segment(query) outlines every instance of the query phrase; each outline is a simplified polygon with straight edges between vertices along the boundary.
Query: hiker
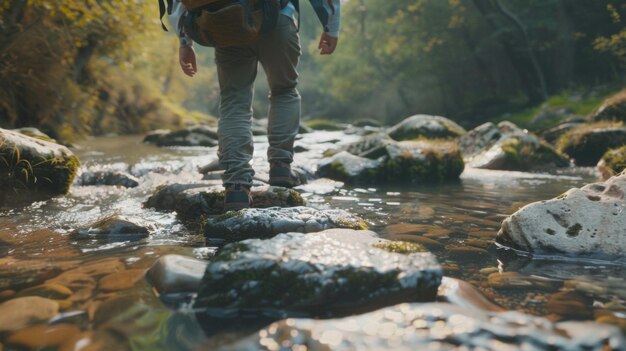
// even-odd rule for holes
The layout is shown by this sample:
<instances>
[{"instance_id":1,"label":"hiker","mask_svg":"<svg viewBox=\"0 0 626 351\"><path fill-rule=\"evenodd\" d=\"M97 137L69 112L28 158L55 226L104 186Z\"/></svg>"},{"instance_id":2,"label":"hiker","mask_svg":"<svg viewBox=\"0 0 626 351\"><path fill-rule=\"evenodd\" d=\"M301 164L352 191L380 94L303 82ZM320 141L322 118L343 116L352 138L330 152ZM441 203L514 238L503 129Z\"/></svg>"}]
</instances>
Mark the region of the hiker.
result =
<instances>
[{"instance_id":1,"label":"hiker","mask_svg":"<svg viewBox=\"0 0 626 351\"><path fill-rule=\"evenodd\" d=\"M255 173L250 164L253 153L253 142L251 133L253 88L259 61L266 74L270 89L270 101L268 129L269 148L267 154L270 165L269 184L275 186L292 187L299 184L298 176L290 169L294 154L293 145L300 126L301 98L297 89L298 77L297 67L301 51L298 25L299 7L298 0L282 0L276 16L274 29L261 34L249 44L221 47L216 46L215 54L220 90L220 117L218 126L219 144L218 153L220 164L225 170L222 179L226 190L224 203L226 212L250 207L250 187ZM320 54L329 56L336 50L340 24L340 0L309 0L324 28L318 45ZM179 55L181 68L186 75L193 77L198 71L192 40L182 25L186 9L180 0L174 0L171 10L170 21L175 27L180 38L180 48Z\"/></svg>"}]
</instances>

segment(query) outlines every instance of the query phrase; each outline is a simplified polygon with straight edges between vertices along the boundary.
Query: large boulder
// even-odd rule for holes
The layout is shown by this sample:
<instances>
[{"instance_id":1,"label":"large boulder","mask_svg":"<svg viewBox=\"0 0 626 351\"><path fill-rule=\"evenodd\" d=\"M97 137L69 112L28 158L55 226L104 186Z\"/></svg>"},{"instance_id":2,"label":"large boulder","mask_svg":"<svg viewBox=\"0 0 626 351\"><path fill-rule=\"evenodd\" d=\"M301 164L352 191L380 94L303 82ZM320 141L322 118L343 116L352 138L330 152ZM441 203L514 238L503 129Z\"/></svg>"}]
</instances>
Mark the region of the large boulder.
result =
<instances>
[{"instance_id":1,"label":"large boulder","mask_svg":"<svg viewBox=\"0 0 626 351\"><path fill-rule=\"evenodd\" d=\"M356 152L361 151L359 156L344 151L322 160L318 164L318 176L351 183L385 183L396 182L403 183L434 182L458 179L464 168L462 156L456 144L452 142L437 140L408 141L400 142L385 140L379 141L365 139L361 144L354 144L348 147Z\"/></svg>"},{"instance_id":2,"label":"large boulder","mask_svg":"<svg viewBox=\"0 0 626 351\"><path fill-rule=\"evenodd\" d=\"M305 207L283 208L276 207L261 209L246 209L239 211L232 211L220 216L208 218L204 224L205 235L211 239L222 239L228 241L236 241L253 238L269 238L281 233L293 232L304 233L311 233L336 228L342 228L362 230L367 228L367 224L361 219L343 210L319 210Z\"/></svg>"},{"instance_id":3,"label":"large boulder","mask_svg":"<svg viewBox=\"0 0 626 351\"><path fill-rule=\"evenodd\" d=\"M43 140L27 136L17 132L0 129L0 204L12 199L28 197L33 194L39 197L48 197L67 193L76 175L80 161L69 149L64 146Z\"/></svg>"},{"instance_id":4,"label":"large boulder","mask_svg":"<svg viewBox=\"0 0 626 351\"><path fill-rule=\"evenodd\" d=\"M597 166L602 175L604 179L608 179L611 177L621 173L622 171L626 170L626 144L620 148L614 149L607 151L599 162Z\"/></svg>"},{"instance_id":5,"label":"large boulder","mask_svg":"<svg viewBox=\"0 0 626 351\"><path fill-rule=\"evenodd\" d=\"M557 144L559 150L573 158L578 166L595 166L600 159L608 150L626 145L626 129L621 122L597 122L599 123L585 124L573 129L560 137Z\"/></svg>"},{"instance_id":6,"label":"large boulder","mask_svg":"<svg viewBox=\"0 0 626 351\"><path fill-rule=\"evenodd\" d=\"M489 351L512 350L618 350L626 349L626 340L616 327L590 322L564 322L554 323L544 318L536 317L517 312L498 313L475 310L444 303L402 304L358 316L331 320L289 319L274 323L249 337L217 350L238 350L243 351L285 349L293 350L302 349L315 351L382 350L482 350Z\"/></svg>"},{"instance_id":7,"label":"large boulder","mask_svg":"<svg viewBox=\"0 0 626 351\"><path fill-rule=\"evenodd\" d=\"M626 122L626 89L606 99L599 108L592 113L591 119L595 121L617 121Z\"/></svg>"},{"instance_id":8,"label":"large boulder","mask_svg":"<svg viewBox=\"0 0 626 351\"><path fill-rule=\"evenodd\" d=\"M537 255L559 255L617 260L623 260L626 250L626 172L603 183L589 184L579 189L575 188L552 200L538 202L525 206L504 221L497 240L500 244Z\"/></svg>"},{"instance_id":9,"label":"large boulder","mask_svg":"<svg viewBox=\"0 0 626 351\"><path fill-rule=\"evenodd\" d=\"M501 122L497 125L488 122L472 130L460 139L460 144L466 163L475 168L499 170L512 170L525 171L558 167L564 167L569 165L569 160L541 139L509 122Z\"/></svg>"},{"instance_id":10,"label":"large boulder","mask_svg":"<svg viewBox=\"0 0 626 351\"><path fill-rule=\"evenodd\" d=\"M145 206L163 211L176 211L181 217L185 218L198 219L202 216L224 214L224 191L217 187L207 184L172 184L160 188L146 201ZM253 188L251 192L252 200L252 207L257 208L304 206L304 200L297 191L279 187L261 187L259 188Z\"/></svg>"},{"instance_id":11,"label":"large boulder","mask_svg":"<svg viewBox=\"0 0 626 351\"><path fill-rule=\"evenodd\" d=\"M166 131L156 131L148 135L144 140L144 142L154 144L161 147L182 146L194 146L213 147L218 145L218 136L217 129L202 125L187 128L172 132Z\"/></svg>"},{"instance_id":12,"label":"large boulder","mask_svg":"<svg viewBox=\"0 0 626 351\"><path fill-rule=\"evenodd\" d=\"M378 238L374 232L346 230L331 230L312 234L287 233L268 240L249 240L226 246L207 267L194 307L205 308L222 316L236 316L239 312L256 313L276 318L304 313L313 316L324 316L333 312L344 314L356 309L362 310L407 301L434 301L442 276L442 271L433 255L424 251L419 245L403 243L399 244ZM401 253L392 252L394 247L399 245L405 248Z\"/></svg>"},{"instance_id":13,"label":"large boulder","mask_svg":"<svg viewBox=\"0 0 626 351\"><path fill-rule=\"evenodd\" d=\"M421 115L415 115L405 119L389 129L387 134L396 141L414 140L424 138L428 139L439 138L456 138L466 134L466 130L453 121L447 118L439 116Z\"/></svg>"}]
</instances>

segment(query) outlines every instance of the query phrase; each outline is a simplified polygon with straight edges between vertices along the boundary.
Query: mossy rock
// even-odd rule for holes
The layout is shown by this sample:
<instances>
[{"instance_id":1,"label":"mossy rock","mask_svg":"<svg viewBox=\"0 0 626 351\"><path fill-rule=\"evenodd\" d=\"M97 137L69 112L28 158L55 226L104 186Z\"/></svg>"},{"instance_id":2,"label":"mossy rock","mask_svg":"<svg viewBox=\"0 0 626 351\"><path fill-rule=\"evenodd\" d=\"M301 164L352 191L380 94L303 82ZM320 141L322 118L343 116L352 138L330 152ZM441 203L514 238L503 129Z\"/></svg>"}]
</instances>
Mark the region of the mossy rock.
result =
<instances>
[{"instance_id":1,"label":"mossy rock","mask_svg":"<svg viewBox=\"0 0 626 351\"><path fill-rule=\"evenodd\" d=\"M321 160L318 164L317 176L350 183L364 183L376 181L376 170L381 164L381 160L374 160L354 155L346 151L342 151L335 154L330 157Z\"/></svg>"},{"instance_id":2,"label":"mossy rock","mask_svg":"<svg viewBox=\"0 0 626 351\"><path fill-rule=\"evenodd\" d=\"M344 129L342 125L335 121L327 119L313 119L305 122L306 127L314 130L331 131L339 131Z\"/></svg>"},{"instance_id":3,"label":"mossy rock","mask_svg":"<svg viewBox=\"0 0 626 351\"><path fill-rule=\"evenodd\" d=\"M118 186L128 188L134 188L139 186L139 179L126 172L114 170L106 170L89 170L82 172L76 180L75 185L86 186Z\"/></svg>"},{"instance_id":4,"label":"mossy rock","mask_svg":"<svg viewBox=\"0 0 626 351\"><path fill-rule=\"evenodd\" d=\"M39 129L30 127L27 127L23 128L15 129L11 130L27 136L49 142L53 143L57 143L57 141L41 131Z\"/></svg>"},{"instance_id":5,"label":"mossy rock","mask_svg":"<svg viewBox=\"0 0 626 351\"><path fill-rule=\"evenodd\" d=\"M200 125L171 132L164 130L158 130L149 134L144 138L144 142L154 144L160 147L172 147L176 146L189 147L213 147L218 145L218 134L216 128Z\"/></svg>"},{"instance_id":6,"label":"mossy rock","mask_svg":"<svg viewBox=\"0 0 626 351\"><path fill-rule=\"evenodd\" d=\"M370 310L407 301L433 301L443 273L434 256L425 252L413 252L405 254L390 252L375 246L388 242L367 231L341 230L330 230L323 232L308 234L293 233L281 234L269 240L250 240L225 246L207 268L194 307L206 309L215 316L237 316L237 311L273 317L308 314L312 316L323 317L331 313L344 315L356 310Z\"/></svg>"},{"instance_id":7,"label":"mossy rock","mask_svg":"<svg viewBox=\"0 0 626 351\"><path fill-rule=\"evenodd\" d=\"M605 101L602 104L591 116L591 119L595 121L620 121L626 124L626 90L622 90L622 91L610 97Z\"/></svg>"},{"instance_id":8,"label":"mossy rock","mask_svg":"<svg viewBox=\"0 0 626 351\"><path fill-rule=\"evenodd\" d=\"M598 167L602 174L605 179L607 179L613 176L617 175L626 170L626 145L619 148L610 150L605 153L602 158L598 163Z\"/></svg>"},{"instance_id":9,"label":"mossy rock","mask_svg":"<svg viewBox=\"0 0 626 351\"><path fill-rule=\"evenodd\" d=\"M66 147L40 139L27 136L17 132L0 129L0 203L13 199L24 199L32 197L44 198L56 195L66 194L74 180L80 163L79 159Z\"/></svg>"},{"instance_id":10,"label":"mossy rock","mask_svg":"<svg viewBox=\"0 0 626 351\"><path fill-rule=\"evenodd\" d=\"M393 127L388 130L388 135L395 140L400 141L413 140L421 138L433 139L448 138L458 138L466 133L466 130L453 121L447 118L439 116L421 115L415 115L405 119Z\"/></svg>"},{"instance_id":11,"label":"mossy rock","mask_svg":"<svg viewBox=\"0 0 626 351\"><path fill-rule=\"evenodd\" d=\"M274 207L261 209L246 209L239 211L233 211L214 217L208 218L204 224L204 232L206 237L212 239L221 239L231 242L254 238L270 238L278 234L287 232L310 233L336 228L363 230L368 228L367 224L360 218L342 210L320 210L304 207L298 207L286 208Z\"/></svg>"},{"instance_id":12,"label":"mossy rock","mask_svg":"<svg viewBox=\"0 0 626 351\"><path fill-rule=\"evenodd\" d=\"M133 241L140 240L149 236L149 230L126 219L126 218L115 215L101 219L94 223L76 229L70 234L70 238L82 240L83 239L91 239L113 241Z\"/></svg>"},{"instance_id":13,"label":"mossy rock","mask_svg":"<svg viewBox=\"0 0 626 351\"><path fill-rule=\"evenodd\" d=\"M626 144L626 127L620 122L599 122L580 126L561 136L557 143L557 149L573 158L578 166L595 166L601 158L608 150L621 147Z\"/></svg>"}]
</instances>

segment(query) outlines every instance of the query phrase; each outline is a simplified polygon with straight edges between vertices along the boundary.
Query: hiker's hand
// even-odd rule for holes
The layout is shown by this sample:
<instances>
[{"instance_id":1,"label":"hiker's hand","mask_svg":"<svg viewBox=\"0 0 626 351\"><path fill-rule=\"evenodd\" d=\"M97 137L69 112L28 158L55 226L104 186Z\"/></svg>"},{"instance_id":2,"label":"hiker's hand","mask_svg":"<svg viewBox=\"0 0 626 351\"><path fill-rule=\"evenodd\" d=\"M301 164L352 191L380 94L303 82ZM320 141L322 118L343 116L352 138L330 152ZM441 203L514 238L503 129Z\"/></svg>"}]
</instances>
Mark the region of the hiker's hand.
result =
<instances>
[{"instance_id":1,"label":"hiker's hand","mask_svg":"<svg viewBox=\"0 0 626 351\"><path fill-rule=\"evenodd\" d=\"M332 36L325 32L323 32L318 47L319 50L321 55L329 55L333 53L337 47L338 42L338 38Z\"/></svg>"},{"instance_id":2,"label":"hiker's hand","mask_svg":"<svg viewBox=\"0 0 626 351\"><path fill-rule=\"evenodd\" d=\"M192 46L186 46L179 49L179 62L183 71L187 76L192 77L197 73L197 64L195 51Z\"/></svg>"}]
</instances>

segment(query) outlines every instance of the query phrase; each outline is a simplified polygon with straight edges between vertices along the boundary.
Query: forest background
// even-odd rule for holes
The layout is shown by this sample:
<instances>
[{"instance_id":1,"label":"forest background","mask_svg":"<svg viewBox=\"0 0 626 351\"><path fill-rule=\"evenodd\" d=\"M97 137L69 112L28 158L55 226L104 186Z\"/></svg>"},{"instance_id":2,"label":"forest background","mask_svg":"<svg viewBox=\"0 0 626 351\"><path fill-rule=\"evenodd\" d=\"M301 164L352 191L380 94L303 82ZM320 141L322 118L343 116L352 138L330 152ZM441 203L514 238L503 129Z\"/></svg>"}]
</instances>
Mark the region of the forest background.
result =
<instances>
[{"instance_id":1,"label":"forest background","mask_svg":"<svg viewBox=\"0 0 626 351\"><path fill-rule=\"evenodd\" d=\"M365 119L391 124L415 113L443 115L471 128L487 120L512 120L522 126L543 127L571 115L587 115L607 96L622 88L626 80L626 0L346 0L342 8L342 30L338 52L328 58L316 54L317 41L322 29L306 0L302 0L301 37L304 54L300 64L303 115L308 119L322 118L342 122L354 122ZM177 128L188 124L214 121L218 108L219 96L212 49L196 47L200 58L200 73L192 79L183 76L178 64L178 43L174 35L163 32L159 23L157 2L138 0L111 1L107 0L0 0L0 128L37 127L53 137L69 143L88 135L139 133L158 128ZM267 86L260 76L256 84L255 117L264 117L267 110Z\"/></svg>"}]
</instances>

